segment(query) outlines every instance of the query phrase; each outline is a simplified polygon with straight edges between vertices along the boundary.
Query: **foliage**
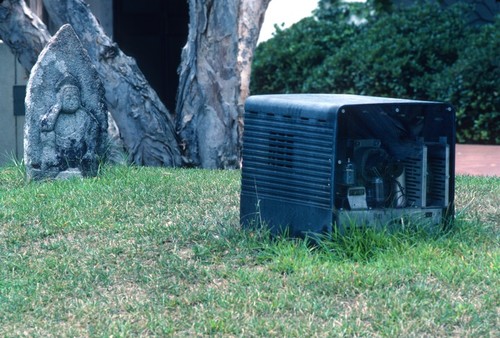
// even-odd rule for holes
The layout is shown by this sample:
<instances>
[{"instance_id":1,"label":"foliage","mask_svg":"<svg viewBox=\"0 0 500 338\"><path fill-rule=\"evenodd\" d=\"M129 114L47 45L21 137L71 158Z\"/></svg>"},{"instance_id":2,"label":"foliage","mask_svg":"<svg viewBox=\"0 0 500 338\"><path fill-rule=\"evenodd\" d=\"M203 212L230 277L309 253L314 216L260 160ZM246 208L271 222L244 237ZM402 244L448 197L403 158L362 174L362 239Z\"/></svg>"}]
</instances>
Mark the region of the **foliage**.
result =
<instances>
[{"instance_id":1,"label":"foliage","mask_svg":"<svg viewBox=\"0 0 500 338\"><path fill-rule=\"evenodd\" d=\"M336 21L340 22L345 21L351 21L354 17L363 18L367 18L375 13L371 10L374 6L370 4L360 3L355 2L347 3L340 0L319 0L317 9L313 13L316 18L321 21Z\"/></svg>"},{"instance_id":2,"label":"foliage","mask_svg":"<svg viewBox=\"0 0 500 338\"><path fill-rule=\"evenodd\" d=\"M429 92L428 96L451 102L456 106L457 112L458 141L463 142L500 144L500 20L497 19L493 25L486 25L472 34L468 34L464 44L463 50L459 51L457 62L442 71L437 81L429 81Z\"/></svg>"},{"instance_id":3,"label":"foliage","mask_svg":"<svg viewBox=\"0 0 500 338\"><path fill-rule=\"evenodd\" d=\"M269 239L265 233L242 231L238 225L240 171L188 170L115 166L102 168L102 175L97 178L26 184L18 164L0 169L0 336L82 336L471 336L493 336L497 333L499 290L498 249L500 178L457 177L457 225L449 232L437 235L404 233L387 236L372 231L351 233L346 237L334 236L315 249L302 240Z\"/></svg>"},{"instance_id":4,"label":"foliage","mask_svg":"<svg viewBox=\"0 0 500 338\"><path fill-rule=\"evenodd\" d=\"M276 32L274 38L260 44L256 50L252 67L252 76L251 87L253 93L283 93L302 92L308 90L304 87L304 80L311 76L311 71L325 62L326 58L341 48L351 37L355 36L359 28L347 22L344 11L333 14L340 20L317 20L313 17L306 18L288 29L283 30L276 26Z\"/></svg>"},{"instance_id":5,"label":"foliage","mask_svg":"<svg viewBox=\"0 0 500 338\"><path fill-rule=\"evenodd\" d=\"M255 55L251 87L252 93L330 92L405 98L448 101L457 108L457 139L462 142L485 143L500 143L499 63L500 47L500 33L498 18L494 25L472 26L467 23L466 7L457 5L444 8L434 5L424 5L374 14L368 5L361 11L359 5L354 12L346 3L334 10L331 5L318 8L315 18L308 18L286 30L278 31L274 38L258 46ZM306 28L313 23L323 29L308 35ZM310 50L315 50L314 59L310 58Z\"/></svg>"}]
</instances>

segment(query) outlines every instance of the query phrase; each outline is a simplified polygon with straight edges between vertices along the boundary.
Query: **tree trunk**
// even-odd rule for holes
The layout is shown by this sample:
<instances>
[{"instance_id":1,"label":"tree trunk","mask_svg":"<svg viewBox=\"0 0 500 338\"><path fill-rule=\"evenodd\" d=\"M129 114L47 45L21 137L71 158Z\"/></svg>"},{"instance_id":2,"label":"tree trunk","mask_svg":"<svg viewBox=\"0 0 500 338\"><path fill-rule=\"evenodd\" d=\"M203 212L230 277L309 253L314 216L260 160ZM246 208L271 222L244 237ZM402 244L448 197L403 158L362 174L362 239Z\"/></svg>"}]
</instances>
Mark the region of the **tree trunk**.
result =
<instances>
[{"instance_id":1,"label":"tree trunk","mask_svg":"<svg viewBox=\"0 0 500 338\"><path fill-rule=\"evenodd\" d=\"M239 166L238 118L239 78L237 66L238 44L238 29L239 1L231 0L189 0L190 21L188 41L182 53L177 101L177 126L181 141L181 149L188 165L199 166L206 168L235 168Z\"/></svg>"},{"instance_id":2,"label":"tree trunk","mask_svg":"<svg viewBox=\"0 0 500 338\"><path fill-rule=\"evenodd\" d=\"M87 5L82 0L44 0L44 4L51 19L58 27L66 23L71 24L96 67L105 87L108 107L118 127L122 139L130 157L131 162L138 165L157 166L181 166L181 159L174 127L174 122L166 108L149 84L133 59L125 55L111 39L106 35Z\"/></svg>"},{"instance_id":3,"label":"tree trunk","mask_svg":"<svg viewBox=\"0 0 500 338\"><path fill-rule=\"evenodd\" d=\"M258 40L260 32L264 19L267 8L271 0L241 0L239 19L239 42L238 65L241 79L240 90L240 98L239 105L242 106L249 94L249 88L253 56Z\"/></svg>"},{"instance_id":4,"label":"tree trunk","mask_svg":"<svg viewBox=\"0 0 500 338\"><path fill-rule=\"evenodd\" d=\"M248 87L251 61L266 8L271 0L189 0L190 20L188 41L182 54L176 112L178 133L181 139L181 149L187 164L207 168L236 168L240 167L241 131L240 122L243 110L243 103L248 93Z\"/></svg>"},{"instance_id":5,"label":"tree trunk","mask_svg":"<svg viewBox=\"0 0 500 338\"><path fill-rule=\"evenodd\" d=\"M36 62L39 54L50 39L50 35L42 21L28 8L23 0L5 0L0 2L0 39L4 41L15 55L22 66L29 72Z\"/></svg>"}]
</instances>

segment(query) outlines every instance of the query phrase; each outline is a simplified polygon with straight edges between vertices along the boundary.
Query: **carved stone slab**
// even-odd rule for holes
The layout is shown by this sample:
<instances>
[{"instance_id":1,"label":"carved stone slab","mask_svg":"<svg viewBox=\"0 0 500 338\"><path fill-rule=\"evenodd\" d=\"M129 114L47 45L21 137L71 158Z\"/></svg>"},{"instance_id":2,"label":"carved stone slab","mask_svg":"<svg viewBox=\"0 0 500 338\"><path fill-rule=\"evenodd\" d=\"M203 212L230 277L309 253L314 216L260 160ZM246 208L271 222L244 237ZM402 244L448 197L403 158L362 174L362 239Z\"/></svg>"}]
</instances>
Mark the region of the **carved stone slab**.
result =
<instances>
[{"instance_id":1,"label":"carved stone slab","mask_svg":"<svg viewBox=\"0 0 500 338\"><path fill-rule=\"evenodd\" d=\"M107 110L105 102L103 85L86 51L70 25L63 25L43 50L31 72L27 86L26 105L26 116L24 134L24 155L28 179L37 180L93 176L97 174L99 162L104 158L107 142Z\"/></svg>"}]
</instances>

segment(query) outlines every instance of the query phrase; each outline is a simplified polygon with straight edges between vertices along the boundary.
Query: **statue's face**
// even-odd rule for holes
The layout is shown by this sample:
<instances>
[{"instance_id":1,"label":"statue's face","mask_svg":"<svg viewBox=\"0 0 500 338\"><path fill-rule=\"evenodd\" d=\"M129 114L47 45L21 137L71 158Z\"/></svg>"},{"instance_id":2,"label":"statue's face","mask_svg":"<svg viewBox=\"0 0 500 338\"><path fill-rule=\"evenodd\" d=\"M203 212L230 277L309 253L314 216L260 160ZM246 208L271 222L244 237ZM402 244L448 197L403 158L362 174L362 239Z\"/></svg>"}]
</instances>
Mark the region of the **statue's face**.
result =
<instances>
[{"instance_id":1,"label":"statue's face","mask_svg":"<svg viewBox=\"0 0 500 338\"><path fill-rule=\"evenodd\" d=\"M79 109L81 104L80 99L80 94L79 89L75 86L66 86L63 88L62 99L62 111L68 113L73 113L75 112Z\"/></svg>"}]
</instances>

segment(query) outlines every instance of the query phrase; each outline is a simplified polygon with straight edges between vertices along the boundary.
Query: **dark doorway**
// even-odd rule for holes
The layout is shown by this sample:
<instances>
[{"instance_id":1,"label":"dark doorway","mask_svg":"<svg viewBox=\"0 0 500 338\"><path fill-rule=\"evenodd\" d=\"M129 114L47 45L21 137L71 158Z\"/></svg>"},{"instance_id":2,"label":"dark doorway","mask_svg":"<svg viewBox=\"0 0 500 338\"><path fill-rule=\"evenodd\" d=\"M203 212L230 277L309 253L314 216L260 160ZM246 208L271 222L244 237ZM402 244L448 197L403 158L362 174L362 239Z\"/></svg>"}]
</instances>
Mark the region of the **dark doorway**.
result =
<instances>
[{"instance_id":1,"label":"dark doorway","mask_svg":"<svg viewBox=\"0 0 500 338\"><path fill-rule=\"evenodd\" d=\"M182 47L186 44L188 33L189 15L188 4L186 0L150 0L146 1L128 0L114 0L114 39L126 54L135 58L140 69L171 113L175 112L175 101L178 84L177 69L180 63Z\"/></svg>"}]
</instances>

